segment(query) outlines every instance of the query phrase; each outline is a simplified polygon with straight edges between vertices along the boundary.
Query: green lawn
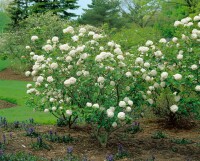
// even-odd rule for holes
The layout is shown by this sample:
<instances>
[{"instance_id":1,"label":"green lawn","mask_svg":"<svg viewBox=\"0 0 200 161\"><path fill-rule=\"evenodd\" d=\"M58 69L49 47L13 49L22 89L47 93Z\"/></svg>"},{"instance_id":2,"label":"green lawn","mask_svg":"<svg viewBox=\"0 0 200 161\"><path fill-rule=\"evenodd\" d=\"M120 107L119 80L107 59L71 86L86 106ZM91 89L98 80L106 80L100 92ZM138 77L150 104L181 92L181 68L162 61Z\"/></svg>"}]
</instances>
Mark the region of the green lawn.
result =
<instances>
[{"instance_id":1,"label":"green lawn","mask_svg":"<svg viewBox=\"0 0 200 161\"><path fill-rule=\"evenodd\" d=\"M0 80L0 98L16 99L18 106L16 107L5 109L0 110L0 116L6 117L7 118L9 122L20 121L24 121L30 118L34 118L35 122L42 124L51 124L56 122L56 119L50 114L42 112L36 111L38 112L33 112L33 109L29 107L26 107L27 94L26 93L26 85L28 82L19 81L7 80Z\"/></svg>"},{"instance_id":2,"label":"green lawn","mask_svg":"<svg viewBox=\"0 0 200 161\"><path fill-rule=\"evenodd\" d=\"M0 71L1 71L5 69L9 66L10 66L10 61L8 60L1 60L0 58Z\"/></svg>"},{"instance_id":3,"label":"green lawn","mask_svg":"<svg viewBox=\"0 0 200 161\"><path fill-rule=\"evenodd\" d=\"M10 21L10 19L6 13L2 12L0 12L0 33L4 32L6 26Z\"/></svg>"}]
</instances>

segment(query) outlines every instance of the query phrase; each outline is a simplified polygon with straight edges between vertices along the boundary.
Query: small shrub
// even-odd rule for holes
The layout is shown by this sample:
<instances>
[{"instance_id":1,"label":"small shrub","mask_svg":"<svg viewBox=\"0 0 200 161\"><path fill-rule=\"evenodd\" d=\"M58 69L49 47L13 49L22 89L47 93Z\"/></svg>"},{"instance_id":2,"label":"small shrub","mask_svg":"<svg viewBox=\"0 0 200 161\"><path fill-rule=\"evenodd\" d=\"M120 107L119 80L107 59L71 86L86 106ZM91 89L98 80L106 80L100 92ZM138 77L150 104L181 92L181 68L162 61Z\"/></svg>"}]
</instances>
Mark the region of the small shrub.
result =
<instances>
[{"instance_id":1,"label":"small shrub","mask_svg":"<svg viewBox=\"0 0 200 161\"><path fill-rule=\"evenodd\" d=\"M152 135L153 140L154 139L162 139L167 138L167 136L164 132L160 131L158 131L156 132Z\"/></svg>"}]
</instances>

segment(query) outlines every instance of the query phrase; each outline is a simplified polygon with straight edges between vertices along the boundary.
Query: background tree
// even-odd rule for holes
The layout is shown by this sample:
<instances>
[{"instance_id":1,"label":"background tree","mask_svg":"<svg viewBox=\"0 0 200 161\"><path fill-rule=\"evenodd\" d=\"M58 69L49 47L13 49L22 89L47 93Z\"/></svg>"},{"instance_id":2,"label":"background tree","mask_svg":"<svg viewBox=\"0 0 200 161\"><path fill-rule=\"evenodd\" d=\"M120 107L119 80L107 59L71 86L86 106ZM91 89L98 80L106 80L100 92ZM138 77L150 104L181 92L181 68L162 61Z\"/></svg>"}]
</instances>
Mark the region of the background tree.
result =
<instances>
[{"instance_id":1,"label":"background tree","mask_svg":"<svg viewBox=\"0 0 200 161\"><path fill-rule=\"evenodd\" d=\"M73 13L70 11L69 10L77 9L79 6L77 4L77 0L45 0L32 0L30 1L34 4L29 8L31 14L36 13L44 13L48 11L50 11L61 16L63 18L75 17L76 15L77 14Z\"/></svg>"},{"instance_id":2,"label":"background tree","mask_svg":"<svg viewBox=\"0 0 200 161\"><path fill-rule=\"evenodd\" d=\"M113 27L118 28L124 25L122 17L120 11L120 1L118 0L92 0L92 4L88 5L88 8L90 9L84 9L85 12L83 14L79 19L79 23L84 24L88 24L96 26L100 26L106 23L111 27Z\"/></svg>"},{"instance_id":3,"label":"background tree","mask_svg":"<svg viewBox=\"0 0 200 161\"><path fill-rule=\"evenodd\" d=\"M16 26L18 25L20 21L26 18L27 18L28 14L28 0L12 0L14 1L10 2L7 8L7 11L11 19L11 26L15 27Z\"/></svg>"},{"instance_id":4,"label":"background tree","mask_svg":"<svg viewBox=\"0 0 200 161\"><path fill-rule=\"evenodd\" d=\"M151 24L153 18L161 9L160 0L125 0L122 2L121 9L123 14L125 18L128 18L130 23L131 22L134 23L140 26L141 27L145 27L150 24Z\"/></svg>"}]
</instances>

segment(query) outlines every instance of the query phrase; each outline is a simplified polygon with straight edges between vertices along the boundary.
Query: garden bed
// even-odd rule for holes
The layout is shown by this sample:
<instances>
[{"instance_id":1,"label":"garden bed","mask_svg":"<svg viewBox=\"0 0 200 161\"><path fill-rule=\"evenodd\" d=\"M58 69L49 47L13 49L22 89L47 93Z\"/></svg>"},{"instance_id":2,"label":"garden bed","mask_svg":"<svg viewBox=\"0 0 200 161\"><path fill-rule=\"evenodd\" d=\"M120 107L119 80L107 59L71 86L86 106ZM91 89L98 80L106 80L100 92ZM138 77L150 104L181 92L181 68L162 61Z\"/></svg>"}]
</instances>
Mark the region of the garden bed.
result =
<instances>
[{"instance_id":1,"label":"garden bed","mask_svg":"<svg viewBox=\"0 0 200 161\"><path fill-rule=\"evenodd\" d=\"M162 161L187 161L185 160L199 161L200 143L200 131L199 125L190 130L186 130L170 129L167 130L161 127L157 124L157 120L146 120L141 121L140 126L141 124L140 130L135 134L128 132L123 133L125 129L118 133L113 133L109 142L107 148L101 148L95 139L91 135L91 128L75 128L70 130L64 127L48 126L44 125L40 126L34 126L35 131L42 136L43 140L49 147L49 149L37 149L32 148L33 143L37 141L37 137L30 137L25 135L27 131L16 129L8 130L4 129L0 134L1 135L5 134L8 138L12 133L12 139L6 147L5 153L12 153L23 152L32 154L40 157L44 157L49 159L53 158L54 159L63 158L66 156L68 147L73 147L73 154L82 158L85 156L90 160L97 161L103 161L109 155L116 155L119 150L120 145L125 153L124 158L118 160L142 161L151 160L153 155L154 158L155 156L155 160ZM45 138L44 136L49 133L50 130L57 135L62 136L68 136L69 133L73 140L68 143L62 143L52 142Z\"/></svg>"},{"instance_id":2,"label":"garden bed","mask_svg":"<svg viewBox=\"0 0 200 161\"><path fill-rule=\"evenodd\" d=\"M17 106L16 105L16 104L11 103L3 100L0 100L0 109L9 108Z\"/></svg>"},{"instance_id":3,"label":"garden bed","mask_svg":"<svg viewBox=\"0 0 200 161\"><path fill-rule=\"evenodd\" d=\"M9 69L6 69L0 72L0 79L3 80L12 80L27 81L31 81L33 80L29 77L25 77L25 75L22 75L24 74L14 72L13 70L8 68Z\"/></svg>"}]
</instances>

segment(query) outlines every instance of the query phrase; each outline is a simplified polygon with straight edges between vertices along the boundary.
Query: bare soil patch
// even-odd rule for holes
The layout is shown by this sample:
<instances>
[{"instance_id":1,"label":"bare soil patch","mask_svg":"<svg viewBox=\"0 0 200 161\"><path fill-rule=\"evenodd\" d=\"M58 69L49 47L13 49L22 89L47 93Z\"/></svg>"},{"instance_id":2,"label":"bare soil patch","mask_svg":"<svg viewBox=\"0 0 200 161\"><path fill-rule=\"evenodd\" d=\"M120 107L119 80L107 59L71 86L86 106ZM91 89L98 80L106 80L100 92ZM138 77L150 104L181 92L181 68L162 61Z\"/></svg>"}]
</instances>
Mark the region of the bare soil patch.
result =
<instances>
[{"instance_id":1,"label":"bare soil patch","mask_svg":"<svg viewBox=\"0 0 200 161\"><path fill-rule=\"evenodd\" d=\"M31 77L27 77L23 74L22 73L18 73L14 71L13 70L8 68L9 69L6 69L0 72L0 79L3 80L12 80L27 81L32 81L32 78Z\"/></svg>"},{"instance_id":2,"label":"bare soil patch","mask_svg":"<svg viewBox=\"0 0 200 161\"><path fill-rule=\"evenodd\" d=\"M15 105L17 104L13 104L11 103L6 101L0 100L0 109L9 108L17 106Z\"/></svg>"},{"instance_id":3,"label":"bare soil patch","mask_svg":"<svg viewBox=\"0 0 200 161\"><path fill-rule=\"evenodd\" d=\"M150 160L152 155L155 156L155 161L200 161L200 126L195 127L189 130L165 129L159 126L159 124L155 123L157 121L147 120L140 121L143 130L135 134L125 133L121 131L112 135L108 145L106 148L102 148L91 134L91 128L80 128L70 129L53 126L35 126L35 130L41 134L47 134L51 130L59 135L65 135L70 134L76 141L69 143L53 143L49 141L44 139L47 144L51 145L51 150L33 150L31 147L32 143L36 141L37 138L32 138L25 136L25 130L16 130L6 131L0 132L0 139L4 132L8 138L11 132L13 137L11 144L7 144L6 153L13 153L21 151L50 159L53 158L62 158L66 155L66 151L67 147L72 146L75 154L79 156L87 156L87 158L93 161L104 161L107 155L112 154L116 154L118 150L118 146L120 143L129 154L129 157L124 158L119 161L145 161L148 159ZM153 139L152 136L157 130L164 132L168 137L161 139ZM184 139L182 138L192 141L187 144L180 144L172 142L172 139Z\"/></svg>"}]
</instances>

